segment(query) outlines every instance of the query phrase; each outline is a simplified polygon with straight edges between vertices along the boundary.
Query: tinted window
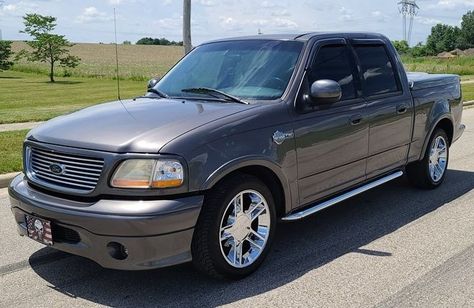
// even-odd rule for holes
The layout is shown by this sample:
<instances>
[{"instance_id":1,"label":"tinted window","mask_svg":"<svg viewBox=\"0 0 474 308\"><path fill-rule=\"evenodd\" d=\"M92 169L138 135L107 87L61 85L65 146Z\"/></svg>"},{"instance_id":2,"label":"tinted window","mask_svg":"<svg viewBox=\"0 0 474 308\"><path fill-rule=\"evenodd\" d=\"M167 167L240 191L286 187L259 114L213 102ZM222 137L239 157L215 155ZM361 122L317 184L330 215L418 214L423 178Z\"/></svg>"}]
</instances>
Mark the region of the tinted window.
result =
<instances>
[{"instance_id":1,"label":"tinted window","mask_svg":"<svg viewBox=\"0 0 474 308\"><path fill-rule=\"evenodd\" d=\"M362 71L365 81L364 93L368 96L381 94L399 91L399 89L395 76L394 68L384 46L380 45L375 46L371 45L362 45L360 46L355 46L355 50L361 64Z\"/></svg>"},{"instance_id":2,"label":"tinted window","mask_svg":"<svg viewBox=\"0 0 474 308\"><path fill-rule=\"evenodd\" d=\"M330 46L325 46L320 49L313 63L309 72L309 79L310 85L315 81L323 79L328 79L336 81L340 84L343 93L342 100L352 99L356 97L356 91L354 83L353 66L350 60L348 50L346 46L336 45L332 45Z\"/></svg>"}]
</instances>

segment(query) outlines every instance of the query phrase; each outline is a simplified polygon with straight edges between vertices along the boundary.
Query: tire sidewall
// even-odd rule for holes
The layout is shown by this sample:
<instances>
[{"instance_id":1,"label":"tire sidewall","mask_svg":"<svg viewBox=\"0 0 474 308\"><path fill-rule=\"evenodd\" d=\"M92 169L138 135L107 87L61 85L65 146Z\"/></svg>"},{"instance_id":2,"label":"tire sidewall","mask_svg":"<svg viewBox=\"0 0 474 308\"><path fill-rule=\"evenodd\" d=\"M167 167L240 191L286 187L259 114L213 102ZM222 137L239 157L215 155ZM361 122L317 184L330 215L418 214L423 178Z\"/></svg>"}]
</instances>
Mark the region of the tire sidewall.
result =
<instances>
[{"instance_id":1,"label":"tire sidewall","mask_svg":"<svg viewBox=\"0 0 474 308\"><path fill-rule=\"evenodd\" d=\"M218 271L226 273L226 276L233 278L242 278L254 272L261 264L270 250L274 237L276 226L276 212L273 197L269 189L264 184L257 180L252 178L249 178L232 188L228 189L223 198L218 198L213 202L218 202L221 204L214 204L211 206L218 206L217 214L210 229L209 236L209 249L211 253L211 256ZM265 248L258 258L253 263L246 267L242 268L235 268L228 263L222 254L219 239L220 225L228 205L237 194L246 190L254 190L261 194L266 200L270 213L270 229Z\"/></svg>"}]
</instances>

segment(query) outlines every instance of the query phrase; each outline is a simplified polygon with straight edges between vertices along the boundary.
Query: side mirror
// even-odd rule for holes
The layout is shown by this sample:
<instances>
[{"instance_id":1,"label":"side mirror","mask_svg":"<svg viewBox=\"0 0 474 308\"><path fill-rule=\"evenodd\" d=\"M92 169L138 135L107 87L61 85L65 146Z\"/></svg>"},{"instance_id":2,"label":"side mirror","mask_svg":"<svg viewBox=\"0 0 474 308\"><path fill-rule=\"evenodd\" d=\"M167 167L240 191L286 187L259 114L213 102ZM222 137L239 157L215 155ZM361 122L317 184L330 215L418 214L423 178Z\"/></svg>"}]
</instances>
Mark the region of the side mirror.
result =
<instances>
[{"instance_id":1,"label":"side mirror","mask_svg":"<svg viewBox=\"0 0 474 308\"><path fill-rule=\"evenodd\" d=\"M156 78L153 78L148 81L147 88L148 90L154 87L160 80L160 78L158 77L154 77Z\"/></svg>"},{"instance_id":2,"label":"side mirror","mask_svg":"<svg viewBox=\"0 0 474 308\"><path fill-rule=\"evenodd\" d=\"M331 104L340 101L342 95L342 91L341 87L338 82L332 80L324 79L322 80L318 80L314 82L311 86L310 93L311 98L314 105L321 104Z\"/></svg>"}]
</instances>

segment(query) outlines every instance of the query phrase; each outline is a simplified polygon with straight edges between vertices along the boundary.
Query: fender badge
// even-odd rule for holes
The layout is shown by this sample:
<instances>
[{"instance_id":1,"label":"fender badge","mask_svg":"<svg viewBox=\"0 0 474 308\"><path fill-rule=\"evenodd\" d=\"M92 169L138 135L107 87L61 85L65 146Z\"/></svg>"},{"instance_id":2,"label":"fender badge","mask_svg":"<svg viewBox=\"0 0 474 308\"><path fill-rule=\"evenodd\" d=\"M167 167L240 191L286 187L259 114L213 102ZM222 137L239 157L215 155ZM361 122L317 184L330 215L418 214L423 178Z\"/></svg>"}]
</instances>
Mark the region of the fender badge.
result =
<instances>
[{"instance_id":1,"label":"fender badge","mask_svg":"<svg viewBox=\"0 0 474 308\"><path fill-rule=\"evenodd\" d=\"M273 135L273 140L277 145L281 145L286 139L293 138L294 135L293 132L287 132L285 133L280 131L276 131Z\"/></svg>"}]
</instances>

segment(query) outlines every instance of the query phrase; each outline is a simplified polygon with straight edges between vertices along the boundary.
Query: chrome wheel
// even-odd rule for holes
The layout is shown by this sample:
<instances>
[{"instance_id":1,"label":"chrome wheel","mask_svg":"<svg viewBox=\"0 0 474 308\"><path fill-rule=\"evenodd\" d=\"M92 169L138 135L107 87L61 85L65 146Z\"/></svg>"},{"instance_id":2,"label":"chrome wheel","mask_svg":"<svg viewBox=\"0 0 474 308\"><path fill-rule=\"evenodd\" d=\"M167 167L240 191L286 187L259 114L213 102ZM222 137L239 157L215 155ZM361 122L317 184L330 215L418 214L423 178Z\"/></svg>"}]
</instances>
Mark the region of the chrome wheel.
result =
<instances>
[{"instance_id":1,"label":"chrome wheel","mask_svg":"<svg viewBox=\"0 0 474 308\"><path fill-rule=\"evenodd\" d=\"M431 179L435 182L440 181L446 171L448 154L447 153L447 142L442 136L438 136L433 142L430 150L429 161L429 171Z\"/></svg>"},{"instance_id":2,"label":"chrome wheel","mask_svg":"<svg viewBox=\"0 0 474 308\"><path fill-rule=\"evenodd\" d=\"M219 236L220 248L222 254L227 262L232 266L238 268L243 268L252 264L262 253L267 243L270 232L270 211L266 200L261 194L253 190L246 190L237 194L229 203L226 208L220 224Z\"/></svg>"}]
</instances>

